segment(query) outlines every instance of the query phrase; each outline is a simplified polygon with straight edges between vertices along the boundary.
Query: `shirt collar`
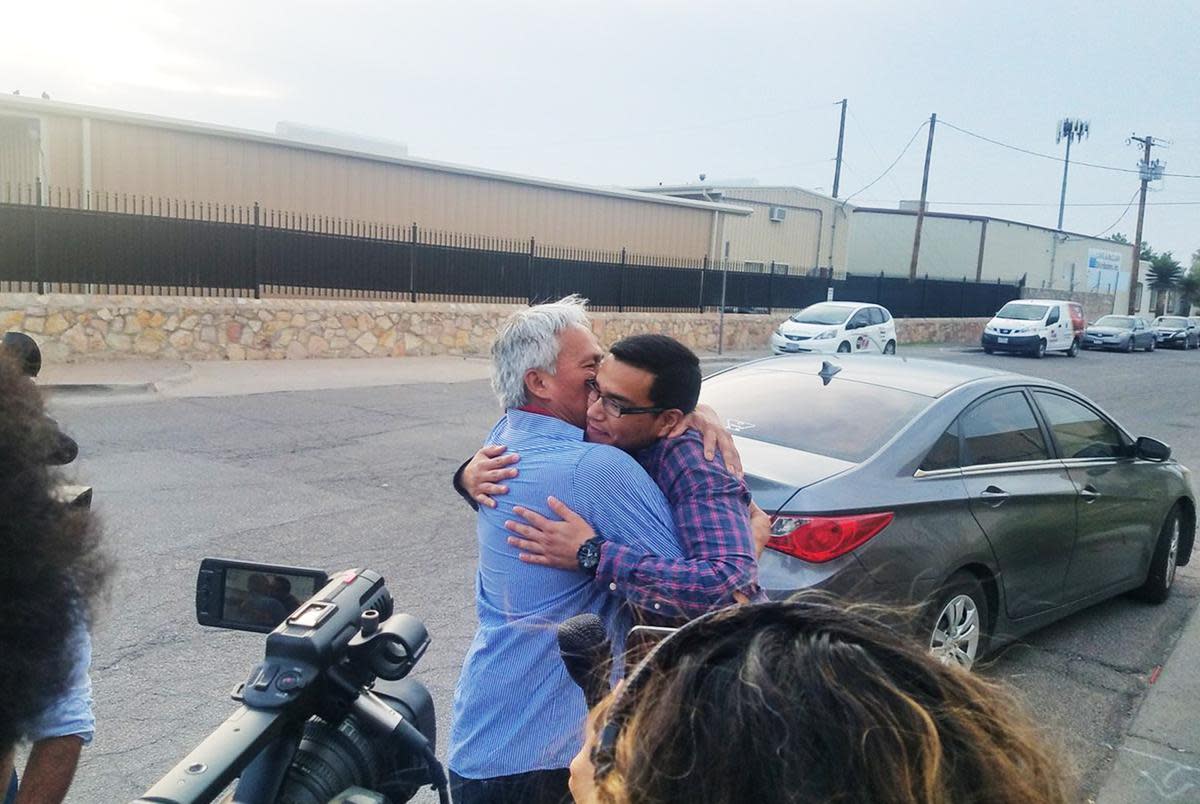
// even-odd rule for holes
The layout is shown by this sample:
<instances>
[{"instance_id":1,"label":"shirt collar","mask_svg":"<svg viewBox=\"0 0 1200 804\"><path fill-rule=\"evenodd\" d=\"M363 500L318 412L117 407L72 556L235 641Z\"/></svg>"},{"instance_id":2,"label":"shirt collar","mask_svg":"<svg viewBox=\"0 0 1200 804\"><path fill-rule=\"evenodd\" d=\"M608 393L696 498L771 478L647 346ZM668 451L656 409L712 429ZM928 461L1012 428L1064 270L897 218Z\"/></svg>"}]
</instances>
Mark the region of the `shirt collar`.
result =
<instances>
[{"instance_id":1,"label":"shirt collar","mask_svg":"<svg viewBox=\"0 0 1200 804\"><path fill-rule=\"evenodd\" d=\"M522 408L510 408L505 412L510 426L516 429L539 435L554 437L574 441L584 441L584 430L552 415L547 412L535 411Z\"/></svg>"}]
</instances>

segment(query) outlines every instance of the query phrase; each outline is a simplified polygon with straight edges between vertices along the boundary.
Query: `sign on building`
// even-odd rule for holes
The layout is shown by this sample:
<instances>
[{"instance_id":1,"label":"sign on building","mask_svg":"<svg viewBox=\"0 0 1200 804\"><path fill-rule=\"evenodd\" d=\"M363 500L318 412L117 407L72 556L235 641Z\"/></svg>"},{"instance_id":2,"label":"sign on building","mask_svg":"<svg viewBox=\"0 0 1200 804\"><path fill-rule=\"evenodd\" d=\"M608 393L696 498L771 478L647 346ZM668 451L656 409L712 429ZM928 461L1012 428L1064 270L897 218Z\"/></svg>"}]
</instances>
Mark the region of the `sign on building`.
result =
<instances>
[{"instance_id":1,"label":"sign on building","mask_svg":"<svg viewBox=\"0 0 1200 804\"><path fill-rule=\"evenodd\" d=\"M1123 260L1120 252L1103 249L1088 249L1088 292L1105 293L1114 293L1128 285L1128 277L1121 269Z\"/></svg>"}]
</instances>

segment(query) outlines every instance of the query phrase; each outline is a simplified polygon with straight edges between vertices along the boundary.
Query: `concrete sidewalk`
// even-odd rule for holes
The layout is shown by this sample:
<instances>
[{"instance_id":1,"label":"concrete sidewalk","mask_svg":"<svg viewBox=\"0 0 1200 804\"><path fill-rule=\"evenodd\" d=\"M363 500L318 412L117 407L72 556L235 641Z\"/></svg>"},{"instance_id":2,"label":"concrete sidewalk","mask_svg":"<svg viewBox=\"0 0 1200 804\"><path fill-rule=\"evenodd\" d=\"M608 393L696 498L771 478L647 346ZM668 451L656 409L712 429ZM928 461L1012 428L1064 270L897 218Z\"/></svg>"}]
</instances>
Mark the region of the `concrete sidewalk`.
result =
<instances>
[{"instance_id":1,"label":"concrete sidewalk","mask_svg":"<svg viewBox=\"0 0 1200 804\"><path fill-rule=\"evenodd\" d=\"M434 383L459 383L488 379L491 361L484 357L445 357L286 360L280 361L211 361L191 362L150 360L71 364L46 364L39 375L38 384L51 395L161 395L167 397L203 397L236 396L289 391L314 390ZM757 351L701 355L702 370L707 374L765 354Z\"/></svg>"},{"instance_id":2,"label":"concrete sidewalk","mask_svg":"<svg viewBox=\"0 0 1200 804\"><path fill-rule=\"evenodd\" d=\"M1096 804L1149 804L1163 802L1200 802L1200 720L1196 716L1200 693L1200 617L1193 611L1166 663L1152 683L1130 728L1117 748L1112 767L1096 799Z\"/></svg>"}]
</instances>

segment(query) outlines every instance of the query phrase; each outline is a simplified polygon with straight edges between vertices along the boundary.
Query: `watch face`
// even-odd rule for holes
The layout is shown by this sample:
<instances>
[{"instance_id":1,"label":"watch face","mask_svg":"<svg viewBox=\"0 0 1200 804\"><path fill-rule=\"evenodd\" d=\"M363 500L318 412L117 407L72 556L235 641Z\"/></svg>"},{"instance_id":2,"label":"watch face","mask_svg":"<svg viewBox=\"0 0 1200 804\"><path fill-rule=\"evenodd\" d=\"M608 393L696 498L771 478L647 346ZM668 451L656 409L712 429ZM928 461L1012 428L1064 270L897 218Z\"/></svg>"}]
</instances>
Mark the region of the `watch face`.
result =
<instances>
[{"instance_id":1,"label":"watch face","mask_svg":"<svg viewBox=\"0 0 1200 804\"><path fill-rule=\"evenodd\" d=\"M577 556L578 563L582 569L590 571L595 569L599 562L600 549L598 544L590 540L580 547Z\"/></svg>"}]
</instances>

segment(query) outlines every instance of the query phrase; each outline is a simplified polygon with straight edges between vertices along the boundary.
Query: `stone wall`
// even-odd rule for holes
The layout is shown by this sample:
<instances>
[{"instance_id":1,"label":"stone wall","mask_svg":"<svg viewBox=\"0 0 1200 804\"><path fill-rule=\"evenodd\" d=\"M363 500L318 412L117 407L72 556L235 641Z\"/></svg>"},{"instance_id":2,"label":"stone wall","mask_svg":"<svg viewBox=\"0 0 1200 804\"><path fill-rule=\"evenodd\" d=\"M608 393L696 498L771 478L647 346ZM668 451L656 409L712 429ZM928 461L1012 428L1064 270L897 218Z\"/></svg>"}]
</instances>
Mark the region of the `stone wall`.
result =
<instances>
[{"instance_id":1,"label":"stone wall","mask_svg":"<svg viewBox=\"0 0 1200 804\"><path fill-rule=\"evenodd\" d=\"M15 330L27 332L41 344L46 362L75 362L123 359L248 360L486 354L498 326L517 307L512 305L417 302L337 301L172 297L0 294L0 332ZM719 317L714 313L593 313L593 328L604 344L633 333L656 332L671 335L699 352L716 352ZM900 344L924 342L977 342L984 319L896 319ZM725 318L725 347L727 351L763 350L782 316L728 314Z\"/></svg>"},{"instance_id":2,"label":"stone wall","mask_svg":"<svg viewBox=\"0 0 1200 804\"><path fill-rule=\"evenodd\" d=\"M1022 298L1037 299L1049 299L1079 302L1083 307L1086 321L1092 322L1105 315L1113 313L1115 297L1109 294L1061 291L1027 287L1022 288Z\"/></svg>"}]
</instances>

